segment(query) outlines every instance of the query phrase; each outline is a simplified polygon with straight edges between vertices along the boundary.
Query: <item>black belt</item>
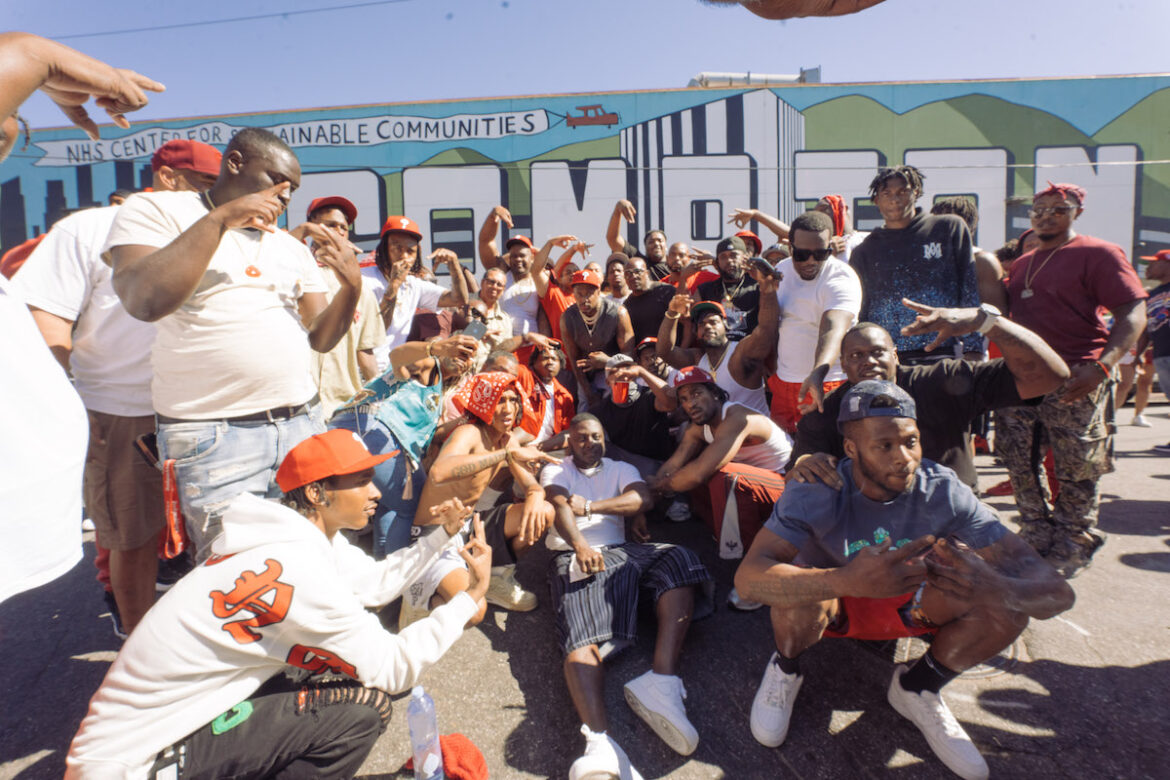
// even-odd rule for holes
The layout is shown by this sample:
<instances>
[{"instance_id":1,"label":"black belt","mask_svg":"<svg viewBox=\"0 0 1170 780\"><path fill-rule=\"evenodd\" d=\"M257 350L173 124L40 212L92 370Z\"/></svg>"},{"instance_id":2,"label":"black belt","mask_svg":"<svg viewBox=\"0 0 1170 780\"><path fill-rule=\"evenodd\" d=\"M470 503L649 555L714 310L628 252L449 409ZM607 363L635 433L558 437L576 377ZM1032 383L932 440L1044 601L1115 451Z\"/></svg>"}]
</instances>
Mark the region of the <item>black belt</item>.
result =
<instances>
[{"instance_id":1,"label":"black belt","mask_svg":"<svg viewBox=\"0 0 1170 780\"><path fill-rule=\"evenodd\" d=\"M215 422L243 423L252 422L275 422L289 419L308 412L312 406L319 402L319 394L315 394L309 401L297 406L282 406L250 414L227 418L203 419L197 420L174 418L159 414L155 415L158 423L167 424Z\"/></svg>"}]
</instances>

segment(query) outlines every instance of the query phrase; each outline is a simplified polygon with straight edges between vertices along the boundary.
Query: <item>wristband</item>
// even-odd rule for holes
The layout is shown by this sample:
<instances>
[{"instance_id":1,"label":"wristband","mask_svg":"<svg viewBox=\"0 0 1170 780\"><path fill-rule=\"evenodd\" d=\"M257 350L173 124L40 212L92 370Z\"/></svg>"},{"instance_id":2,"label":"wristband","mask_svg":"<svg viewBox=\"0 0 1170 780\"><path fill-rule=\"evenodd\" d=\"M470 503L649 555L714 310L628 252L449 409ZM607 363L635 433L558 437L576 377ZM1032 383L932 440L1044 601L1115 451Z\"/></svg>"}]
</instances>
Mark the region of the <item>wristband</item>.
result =
<instances>
[{"instance_id":1,"label":"wristband","mask_svg":"<svg viewBox=\"0 0 1170 780\"><path fill-rule=\"evenodd\" d=\"M1100 360L1094 360L1093 362L1101 369L1104 374L1106 379L1111 378L1111 370L1104 365Z\"/></svg>"},{"instance_id":2,"label":"wristband","mask_svg":"<svg viewBox=\"0 0 1170 780\"><path fill-rule=\"evenodd\" d=\"M432 341L428 341L426 349L426 357L434 357L433 348L436 342Z\"/></svg>"},{"instance_id":3,"label":"wristband","mask_svg":"<svg viewBox=\"0 0 1170 780\"><path fill-rule=\"evenodd\" d=\"M679 313L668 310L664 313L666 318L672 320L677 320L681 317Z\"/></svg>"}]
</instances>

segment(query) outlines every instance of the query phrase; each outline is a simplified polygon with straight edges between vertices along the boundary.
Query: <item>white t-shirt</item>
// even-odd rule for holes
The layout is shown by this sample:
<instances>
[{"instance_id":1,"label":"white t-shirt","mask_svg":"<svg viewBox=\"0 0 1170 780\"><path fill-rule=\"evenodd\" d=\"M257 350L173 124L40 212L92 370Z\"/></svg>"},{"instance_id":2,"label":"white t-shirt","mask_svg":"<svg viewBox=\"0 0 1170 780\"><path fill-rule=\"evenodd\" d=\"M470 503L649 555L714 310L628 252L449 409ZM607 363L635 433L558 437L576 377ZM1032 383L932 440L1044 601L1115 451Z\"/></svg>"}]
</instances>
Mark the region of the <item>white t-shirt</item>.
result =
<instances>
[{"instance_id":1,"label":"white t-shirt","mask_svg":"<svg viewBox=\"0 0 1170 780\"><path fill-rule=\"evenodd\" d=\"M513 335L521 335L538 330L538 314L540 303L534 282L530 277L526 277L521 280L510 284L499 299L499 306L513 319Z\"/></svg>"},{"instance_id":2,"label":"white t-shirt","mask_svg":"<svg viewBox=\"0 0 1170 780\"><path fill-rule=\"evenodd\" d=\"M4 410L0 436L0 573L0 601L48 582L70 570L81 559L82 477L89 433L87 416L63 369L49 351L23 299L10 287L11 283L0 275L0 330L5 345L0 350L0 408Z\"/></svg>"},{"instance_id":3,"label":"white t-shirt","mask_svg":"<svg viewBox=\"0 0 1170 780\"><path fill-rule=\"evenodd\" d=\"M129 417L152 415L150 354L155 335L155 324L134 319L125 309L112 287L112 268L101 260L100 255L119 207L85 209L67 217L55 224L12 280L28 304L75 323L70 363L76 389L88 409L108 414Z\"/></svg>"},{"instance_id":4,"label":"white t-shirt","mask_svg":"<svg viewBox=\"0 0 1170 780\"><path fill-rule=\"evenodd\" d=\"M398 289L395 305L390 324L386 331L387 335L386 343L374 350L379 372L383 373L390 367L389 353L395 347L407 342L416 311L420 308L435 311L439 309L439 299L446 291L442 286L409 275ZM380 304L386 289L386 281L377 267L366 267L361 269L364 281L373 292L376 301Z\"/></svg>"},{"instance_id":5,"label":"white t-shirt","mask_svg":"<svg viewBox=\"0 0 1170 780\"><path fill-rule=\"evenodd\" d=\"M224 234L195 293L173 313L159 320L152 352L154 410L166 416L196 420L238 416L308 401L316 393L310 370L310 345L298 312L298 301L306 293L326 293L324 281L308 248L284 232L232 229ZM118 211L102 255L108 261L110 248L129 245L165 247L209 212L200 194L191 192L157 192L132 195Z\"/></svg>"},{"instance_id":6,"label":"white t-shirt","mask_svg":"<svg viewBox=\"0 0 1170 780\"><path fill-rule=\"evenodd\" d=\"M570 495L577 494L590 501L598 501L613 498L622 494L632 485L644 481L637 469L628 463L602 458L600 466L586 471L579 470L570 455L565 457L560 465L547 465L540 474L542 486L557 485L564 488ZM593 513L590 518L582 517L576 518L578 529L590 546L595 548L623 544L625 540L625 519L618 515ZM568 550L572 549L554 529L550 529L546 537L546 545L552 550Z\"/></svg>"},{"instance_id":7,"label":"white t-shirt","mask_svg":"<svg viewBox=\"0 0 1170 780\"><path fill-rule=\"evenodd\" d=\"M834 310L848 311L852 316L852 322L856 323L862 299L861 285L858 276L847 263L831 259L824 262L821 271L815 279L807 281L800 278L790 257L776 266L784 274L776 292L780 312L777 376L784 382L802 382L812 370L823 312ZM837 359L826 376L826 381L838 381L846 378Z\"/></svg>"}]
</instances>

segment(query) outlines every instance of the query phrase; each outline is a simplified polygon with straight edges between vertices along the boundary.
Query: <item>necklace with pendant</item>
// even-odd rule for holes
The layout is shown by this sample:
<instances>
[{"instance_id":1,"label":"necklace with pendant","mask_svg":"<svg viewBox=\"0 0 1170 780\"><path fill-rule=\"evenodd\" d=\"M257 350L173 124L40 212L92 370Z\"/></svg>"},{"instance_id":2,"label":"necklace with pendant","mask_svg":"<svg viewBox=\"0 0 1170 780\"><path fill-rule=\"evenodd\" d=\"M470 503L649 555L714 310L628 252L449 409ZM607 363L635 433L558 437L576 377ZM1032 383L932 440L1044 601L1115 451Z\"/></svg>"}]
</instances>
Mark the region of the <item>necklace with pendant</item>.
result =
<instances>
[{"instance_id":1,"label":"necklace with pendant","mask_svg":"<svg viewBox=\"0 0 1170 780\"><path fill-rule=\"evenodd\" d=\"M1071 237L1051 251L1049 254L1039 266L1033 270L1033 266L1036 257L1035 253L1029 261L1025 274L1024 288L1020 295L1021 299L1028 299L1034 296L1034 292L1031 286L1034 280L1052 258L1056 254L1073 239Z\"/></svg>"}]
</instances>

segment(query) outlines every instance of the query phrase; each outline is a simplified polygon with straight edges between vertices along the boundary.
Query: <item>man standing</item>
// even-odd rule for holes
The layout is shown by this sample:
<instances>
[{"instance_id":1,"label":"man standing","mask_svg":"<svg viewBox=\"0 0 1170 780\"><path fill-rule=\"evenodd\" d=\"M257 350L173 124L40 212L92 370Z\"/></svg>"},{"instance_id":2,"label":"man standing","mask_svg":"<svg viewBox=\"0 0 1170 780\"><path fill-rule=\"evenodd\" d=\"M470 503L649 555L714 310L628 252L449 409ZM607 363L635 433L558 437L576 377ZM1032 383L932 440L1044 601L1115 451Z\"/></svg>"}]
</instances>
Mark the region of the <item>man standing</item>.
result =
<instances>
[{"instance_id":1,"label":"man standing","mask_svg":"<svg viewBox=\"0 0 1170 780\"><path fill-rule=\"evenodd\" d=\"M607 244L613 252L623 253L631 259L636 257L644 260L654 280L663 280L672 272L666 261L668 243L665 233L660 230L649 230L644 237L645 252L640 251L621 236L621 229L623 220L631 224L635 223L637 211L631 201L623 199L616 203L607 227L606 236Z\"/></svg>"},{"instance_id":2,"label":"man standing","mask_svg":"<svg viewBox=\"0 0 1170 780\"><path fill-rule=\"evenodd\" d=\"M962 481L974 490L978 480L969 439L970 422L988 411L1012 406L1055 390L1069 374L1064 362L1037 334L1001 316L988 306L975 309L937 309L906 300L904 304L919 315L904 331L912 335L938 333L927 350L972 332L987 336L999 346L1004 357L982 362L949 359L912 367L900 366L891 336L874 323L861 323L848 330L841 343L841 363L848 382L825 397L822 408L809 410L799 420L788 476L798 482L818 480L840 488L836 472L837 460L845 455L843 438L835 421L848 387L870 378L895 383L914 399L918 409L917 424L925 456L954 470Z\"/></svg>"},{"instance_id":3,"label":"man standing","mask_svg":"<svg viewBox=\"0 0 1170 780\"><path fill-rule=\"evenodd\" d=\"M274 226L301 177L296 155L276 136L260 128L247 128L234 135L225 152L219 178L207 193L167 192L138 194L119 209L102 254L112 259L114 288L127 311L137 319L159 323L152 351L152 403L157 416L160 456L174 472L189 537L200 561L206 558L228 502L242 491L276 498L275 470L293 445L323 428L318 397L310 375L311 351L329 352L351 325L361 285L358 264L347 242L330 233L316 258L337 274L341 287L326 306L326 287L312 255L304 245Z\"/></svg>"},{"instance_id":4,"label":"man standing","mask_svg":"<svg viewBox=\"0 0 1170 780\"><path fill-rule=\"evenodd\" d=\"M734 341L742 340L756 328L760 303L760 292L755 278L748 274L749 259L745 242L739 236L722 239L717 246L716 264L720 279L697 285L697 296L699 300L718 302L722 307L726 316L728 338Z\"/></svg>"},{"instance_id":5,"label":"man standing","mask_svg":"<svg viewBox=\"0 0 1170 780\"><path fill-rule=\"evenodd\" d=\"M776 646L751 707L751 734L764 746L777 747L785 741L796 695L804 681L800 669L801 654L825 636L877 640L932 634L930 649L911 667L896 668L886 696L896 711L919 728L940 760L962 778L987 778L987 764L940 697L941 688L964 671L994 656L1017 638L1031 618L1048 619L1072 607L1074 591L1035 552L1004 527L951 470L923 458L913 400L900 387L884 381L864 381L848 390L839 417L848 457L836 466L843 486L838 491L820 483L790 484L735 575L736 587L745 597L770 605L772 631Z\"/></svg>"},{"instance_id":6,"label":"man standing","mask_svg":"<svg viewBox=\"0 0 1170 780\"><path fill-rule=\"evenodd\" d=\"M13 280L13 286L23 294L42 336L64 368L71 369L75 386L86 407L90 430L84 485L86 511L95 523L98 545L109 550L109 584L122 632L128 635L154 601L158 540L165 516L161 475L135 452L135 439L156 430L151 398L151 346L155 337L155 326L129 316L113 289L111 269L100 256L119 206L81 210L57 222ZM214 184L222 157L215 148L195 141L171 140L152 155L152 186L155 192L199 192Z\"/></svg>"},{"instance_id":7,"label":"man standing","mask_svg":"<svg viewBox=\"0 0 1170 780\"><path fill-rule=\"evenodd\" d=\"M1170 250L1162 250L1151 256L1141 258L1149 261L1146 272L1146 277L1161 283L1150 292L1147 301L1147 328L1141 339L1137 350L1138 356L1142 355L1146 347L1152 346L1153 356L1153 365L1163 394L1170 398ZM1156 445L1154 449L1165 454L1170 454L1170 444Z\"/></svg>"},{"instance_id":8,"label":"man standing","mask_svg":"<svg viewBox=\"0 0 1170 780\"><path fill-rule=\"evenodd\" d=\"M907 165L881 169L870 185L870 193L884 220L884 226L873 231L852 253L850 264L858 274L864 293L860 319L880 325L894 337L900 361L906 365L957 356L955 342L944 344L942 349L926 352L928 336L904 336L900 330L914 318L901 304L903 297L934 307L976 307L980 304L970 232L962 220L952 215L928 215L915 205L922 194L923 176L917 168ZM976 333L962 338L961 352L970 359L982 359L982 341Z\"/></svg>"},{"instance_id":9,"label":"man standing","mask_svg":"<svg viewBox=\"0 0 1170 780\"><path fill-rule=\"evenodd\" d=\"M1131 350L1146 325L1145 290L1121 247L1074 233L1074 221L1083 211L1086 191L1073 184L1051 184L1035 195L1030 216L1041 246L1015 262L1008 289L1011 319L1037 332L1069 364L1071 375L1061 388L1046 395L1038 405L1012 407L999 413L998 448L1008 466L1020 516L1021 536L1065 576L1072 576L1089 563L1093 554L1104 542L1104 535L1096 530L1100 476L1113 470L1112 457L1114 367ZM1060 491L1050 507L1030 460L1033 432L1038 426L1053 450ZM1102 313L1107 309L1114 316L1111 328Z\"/></svg>"},{"instance_id":10,"label":"man standing","mask_svg":"<svg viewBox=\"0 0 1170 780\"><path fill-rule=\"evenodd\" d=\"M504 222L510 229L513 223L510 213L502 206L496 206L487 217L479 233L478 246L481 260L486 268L492 268L501 263L505 266L511 277L510 283L500 299L500 303L505 312L513 319L513 334L522 335L531 332L548 332L538 327L541 314L540 296L530 273L534 260L535 250L531 239L523 235L513 235L505 242L505 254L501 256L495 243L500 223Z\"/></svg>"},{"instance_id":11,"label":"man standing","mask_svg":"<svg viewBox=\"0 0 1170 780\"><path fill-rule=\"evenodd\" d=\"M841 384L846 377L839 364L840 344L844 333L856 322L862 299L862 290L856 274L846 263L828 261L833 257L830 242L833 229L832 219L817 211L810 211L797 217L792 223L788 240L793 254L776 267L783 277L776 290L779 309L776 373L767 380L772 392L771 417L789 433L794 433L804 406L821 408L825 394Z\"/></svg>"},{"instance_id":12,"label":"man standing","mask_svg":"<svg viewBox=\"0 0 1170 780\"><path fill-rule=\"evenodd\" d=\"M784 489L783 471L791 450L791 438L765 414L728 401L727 395L707 372L693 366L682 370L673 383L680 404L690 422L676 451L649 481L651 488L659 494L686 492L706 487L710 496L699 495L692 503L720 542L720 555L727 558L740 558Z\"/></svg>"},{"instance_id":13,"label":"man standing","mask_svg":"<svg viewBox=\"0 0 1170 780\"><path fill-rule=\"evenodd\" d=\"M657 335L659 326L676 290L671 285L653 280L647 266L646 260L640 257L632 257L626 265L625 274L630 293L623 303L633 329L635 344L645 338Z\"/></svg>"},{"instance_id":14,"label":"man standing","mask_svg":"<svg viewBox=\"0 0 1170 780\"><path fill-rule=\"evenodd\" d=\"M632 352L634 340L629 314L623 307L602 296L600 290L601 280L599 275L586 269L575 274L572 280L572 289L575 303L566 310L561 320L561 332L566 359L577 383L578 408L595 407L600 401L599 391L605 390L604 375L599 373L604 370L608 359L620 352L628 354Z\"/></svg>"},{"instance_id":15,"label":"man standing","mask_svg":"<svg viewBox=\"0 0 1170 780\"><path fill-rule=\"evenodd\" d=\"M631 644L636 640L639 592L653 594L658 629L652 669L624 685L625 699L637 715L677 753L690 756L698 745L698 733L687 717L684 703L685 689L678 673L682 644L696 608L696 592L705 597L698 615L710 614L713 580L696 554L685 547L649 542L644 513L653 504L649 490L634 466L605 458L605 430L593 415L581 414L572 419L568 438L569 456L561 463L544 467L540 478L547 497L555 509L554 532L547 535L546 544L557 553L550 563L550 582L558 632L564 656L564 675L586 739L585 753L570 768L570 778L628 776L633 770L620 747L606 734L608 727L604 698L603 645ZM631 542L626 541L626 520L632 517Z\"/></svg>"},{"instance_id":16,"label":"man standing","mask_svg":"<svg viewBox=\"0 0 1170 780\"><path fill-rule=\"evenodd\" d=\"M418 278L413 272L419 261L422 232L412 219L400 214L386 218L374 256L375 266L361 270L364 279L374 292L386 331L386 343L375 350L379 374L389 369L389 350L408 341L416 311L420 309L436 310L442 308L466 306L469 302L467 282L461 264L454 252L444 249L436 249L429 257L448 264L452 286L450 290Z\"/></svg>"},{"instance_id":17,"label":"man standing","mask_svg":"<svg viewBox=\"0 0 1170 780\"><path fill-rule=\"evenodd\" d=\"M375 466L393 455L371 455L354 432L338 429L306 439L291 450L276 473L283 504L244 494L234 497L223 517L223 533L212 543L214 555L173 587L149 613L123 647L93 699L68 754L66 777L198 777L353 776L386 726L391 710L389 695L406 690L453 645L484 598L492 558L477 520L472 543L461 547L458 534L470 511L455 499L427 509L442 530L377 562L348 543L340 530L361 530L374 512L379 493L372 483ZM369 609L396 599L443 550L456 551L475 573L474 583L429 616L398 634L387 632ZM343 679L295 683L281 672L291 667L317 674L329 672Z\"/></svg>"},{"instance_id":18,"label":"man standing","mask_svg":"<svg viewBox=\"0 0 1170 780\"><path fill-rule=\"evenodd\" d=\"M341 340L329 353L313 353L313 375L319 390L325 419L331 416L334 410L357 393L365 383L379 375L375 350L386 343L386 333L379 313L378 300L371 288L363 284L354 315L354 321ZM338 196L313 199L308 208L306 222L289 232L298 239L313 238L311 249L315 255L324 247L322 231L332 231L344 242L348 242L350 226L356 221L357 209L348 199ZM323 263L317 262L327 286L327 299L331 300L341 286L339 282Z\"/></svg>"}]
</instances>

